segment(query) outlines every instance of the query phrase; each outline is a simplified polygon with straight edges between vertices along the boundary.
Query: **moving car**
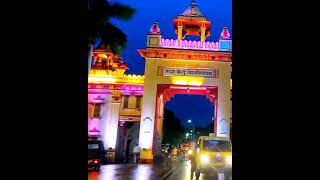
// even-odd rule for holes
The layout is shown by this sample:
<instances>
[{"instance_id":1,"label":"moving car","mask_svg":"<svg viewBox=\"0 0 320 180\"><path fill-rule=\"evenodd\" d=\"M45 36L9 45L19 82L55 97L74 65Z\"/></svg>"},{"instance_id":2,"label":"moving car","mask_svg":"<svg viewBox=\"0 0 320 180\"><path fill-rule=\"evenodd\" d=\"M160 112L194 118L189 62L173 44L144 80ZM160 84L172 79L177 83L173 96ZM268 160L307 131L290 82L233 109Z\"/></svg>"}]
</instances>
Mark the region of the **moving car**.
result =
<instances>
[{"instance_id":1,"label":"moving car","mask_svg":"<svg viewBox=\"0 0 320 180\"><path fill-rule=\"evenodd\" d=\"M104 149L103 142L99 140L90 140L89 138L88 143L88 169L92 169L99 171L100 169L101 164L104 159L104 153L105 153Z\"/></svg>"},{"instance_id":2,"label":"moving car","mask_svg":"<svg viewBox=\"0 0 320 180\"><path fill-rule=\"evenodd\" d=\"M196 173L196 177L199 178L201 172L202 173L213 173L211 172L220 173L224 173L225 175L225 179L229 179L232 173L232 147L230 139L224 137L208 136L200 136L198 142L197 146L196 159L197 168Z\"/></svg>"}]
</instances>

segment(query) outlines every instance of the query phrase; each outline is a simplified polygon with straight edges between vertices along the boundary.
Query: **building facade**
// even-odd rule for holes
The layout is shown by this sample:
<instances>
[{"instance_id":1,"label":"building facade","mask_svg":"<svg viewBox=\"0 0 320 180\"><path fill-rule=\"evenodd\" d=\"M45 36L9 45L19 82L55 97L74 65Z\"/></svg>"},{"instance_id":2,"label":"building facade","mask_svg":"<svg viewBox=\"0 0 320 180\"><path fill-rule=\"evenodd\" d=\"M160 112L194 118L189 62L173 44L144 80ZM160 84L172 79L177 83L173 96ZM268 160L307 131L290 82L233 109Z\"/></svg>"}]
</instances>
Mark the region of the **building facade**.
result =
<instances>
[{"instance_id":1,"label":"building facade","mask_svg":"<svg viewBox=\"0 0 320 180\"><path fill-rule=\"evenodd\" d=\"M131 136L133 140L138 139L138 135L137 131L133 131L133 134L122 130L130 124L139 123L141 114L141 106L142 106L144 75L129 75L125 74L127 67L120 58L110 53L100 50L95 50L93 53L93 65L89 73L88 86L88 135L97 137L103 141L105 149L109 149L118 150L116 154L117 159L125 159L125 152L127 148L127 138ZM132 144L129 148L133 149Z\"/></svg>"}]
</instances>

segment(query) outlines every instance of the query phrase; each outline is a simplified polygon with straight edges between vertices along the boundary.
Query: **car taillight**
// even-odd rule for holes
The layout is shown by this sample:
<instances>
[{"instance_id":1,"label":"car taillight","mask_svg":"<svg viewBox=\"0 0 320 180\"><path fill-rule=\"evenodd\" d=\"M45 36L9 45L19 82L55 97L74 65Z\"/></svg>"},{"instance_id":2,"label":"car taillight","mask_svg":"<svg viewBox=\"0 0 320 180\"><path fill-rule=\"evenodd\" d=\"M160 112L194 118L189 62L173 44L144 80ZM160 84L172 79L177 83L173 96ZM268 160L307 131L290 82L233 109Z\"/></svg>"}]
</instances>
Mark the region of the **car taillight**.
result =
<instances>
[{"instance_id":1,"label":"car taillight","mask_svg":"<svg viewBox=\"0 0 320 180\"><path fill-rule=\"evenodd\" d=\"M98 162L98 160L94 160L94 163L97 164Z\"/></svg>"}]
</instances>

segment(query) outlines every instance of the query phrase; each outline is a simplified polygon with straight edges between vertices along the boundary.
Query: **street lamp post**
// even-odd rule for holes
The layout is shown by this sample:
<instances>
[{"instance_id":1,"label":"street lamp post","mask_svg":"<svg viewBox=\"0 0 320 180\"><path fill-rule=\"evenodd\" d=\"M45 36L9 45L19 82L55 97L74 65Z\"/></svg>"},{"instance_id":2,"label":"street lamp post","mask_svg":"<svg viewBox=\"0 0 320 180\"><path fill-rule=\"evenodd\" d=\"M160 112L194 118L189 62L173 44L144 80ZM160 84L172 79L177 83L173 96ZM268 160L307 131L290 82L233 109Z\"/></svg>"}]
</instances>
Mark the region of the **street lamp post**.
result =
<instances>
[{"instance_id":1,"label":"street lamp post","mask_svg":"<svg viewBox=\"0 0 320 180\"><path fill-rule=\"evenodd\" d=\"M194 128L195 130L193 123L192 125L192 120L190 119L187 121L189 125L190 123L192 127L191 133L192 132L190 135L192 140L194 140Z\"/></svg>"}]
</instances>

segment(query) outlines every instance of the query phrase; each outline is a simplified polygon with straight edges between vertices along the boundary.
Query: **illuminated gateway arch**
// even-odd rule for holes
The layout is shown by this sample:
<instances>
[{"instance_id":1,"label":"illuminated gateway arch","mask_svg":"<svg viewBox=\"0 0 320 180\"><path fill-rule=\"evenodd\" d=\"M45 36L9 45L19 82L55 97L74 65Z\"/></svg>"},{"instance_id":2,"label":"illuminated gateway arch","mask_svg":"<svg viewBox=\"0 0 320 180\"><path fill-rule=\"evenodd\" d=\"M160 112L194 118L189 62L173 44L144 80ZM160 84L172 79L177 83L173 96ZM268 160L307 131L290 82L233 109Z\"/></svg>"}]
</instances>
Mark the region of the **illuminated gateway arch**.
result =
<instances>
[{"instance_id":1,"label":"illuminated gateway arch","mask_svg":"<svg viewBox=\"0 0 320 180\"><path fill-rule=\"evenodd\" d=\"M158 22L154 22L147 36L147 48L138 50L140 54L145 60L145 75L129 75L123 74L128 67L120 60L116 60L112 55L102 51L95 51L93 55L94 57L93 67L89 76L89 88L88 92L89 108L89 135L98 135L104 142L106 148L116 149L121 146L116 143L124 144L119 139L118 127L125 122L132 121L139 122L139 136L136 141L142 149L140 160L147 163L152 162L153 158L161 154L161 150L164 104L177 94L193 94L206 96L215 107L214 130L217 136L230 137L231 115L231 85L232 41L227 28L223 28L218 42L209 42L205 40L211 34L211 23L199 10L196 3L193 0L190 5L183 13L173 20L175 33L177 34L177 39L167 39L162 36ZM183 40L188 35L199 36L201 41L195 41ZM131 109L127 107L131 105Z\"/></svg>"}]
</instances>

